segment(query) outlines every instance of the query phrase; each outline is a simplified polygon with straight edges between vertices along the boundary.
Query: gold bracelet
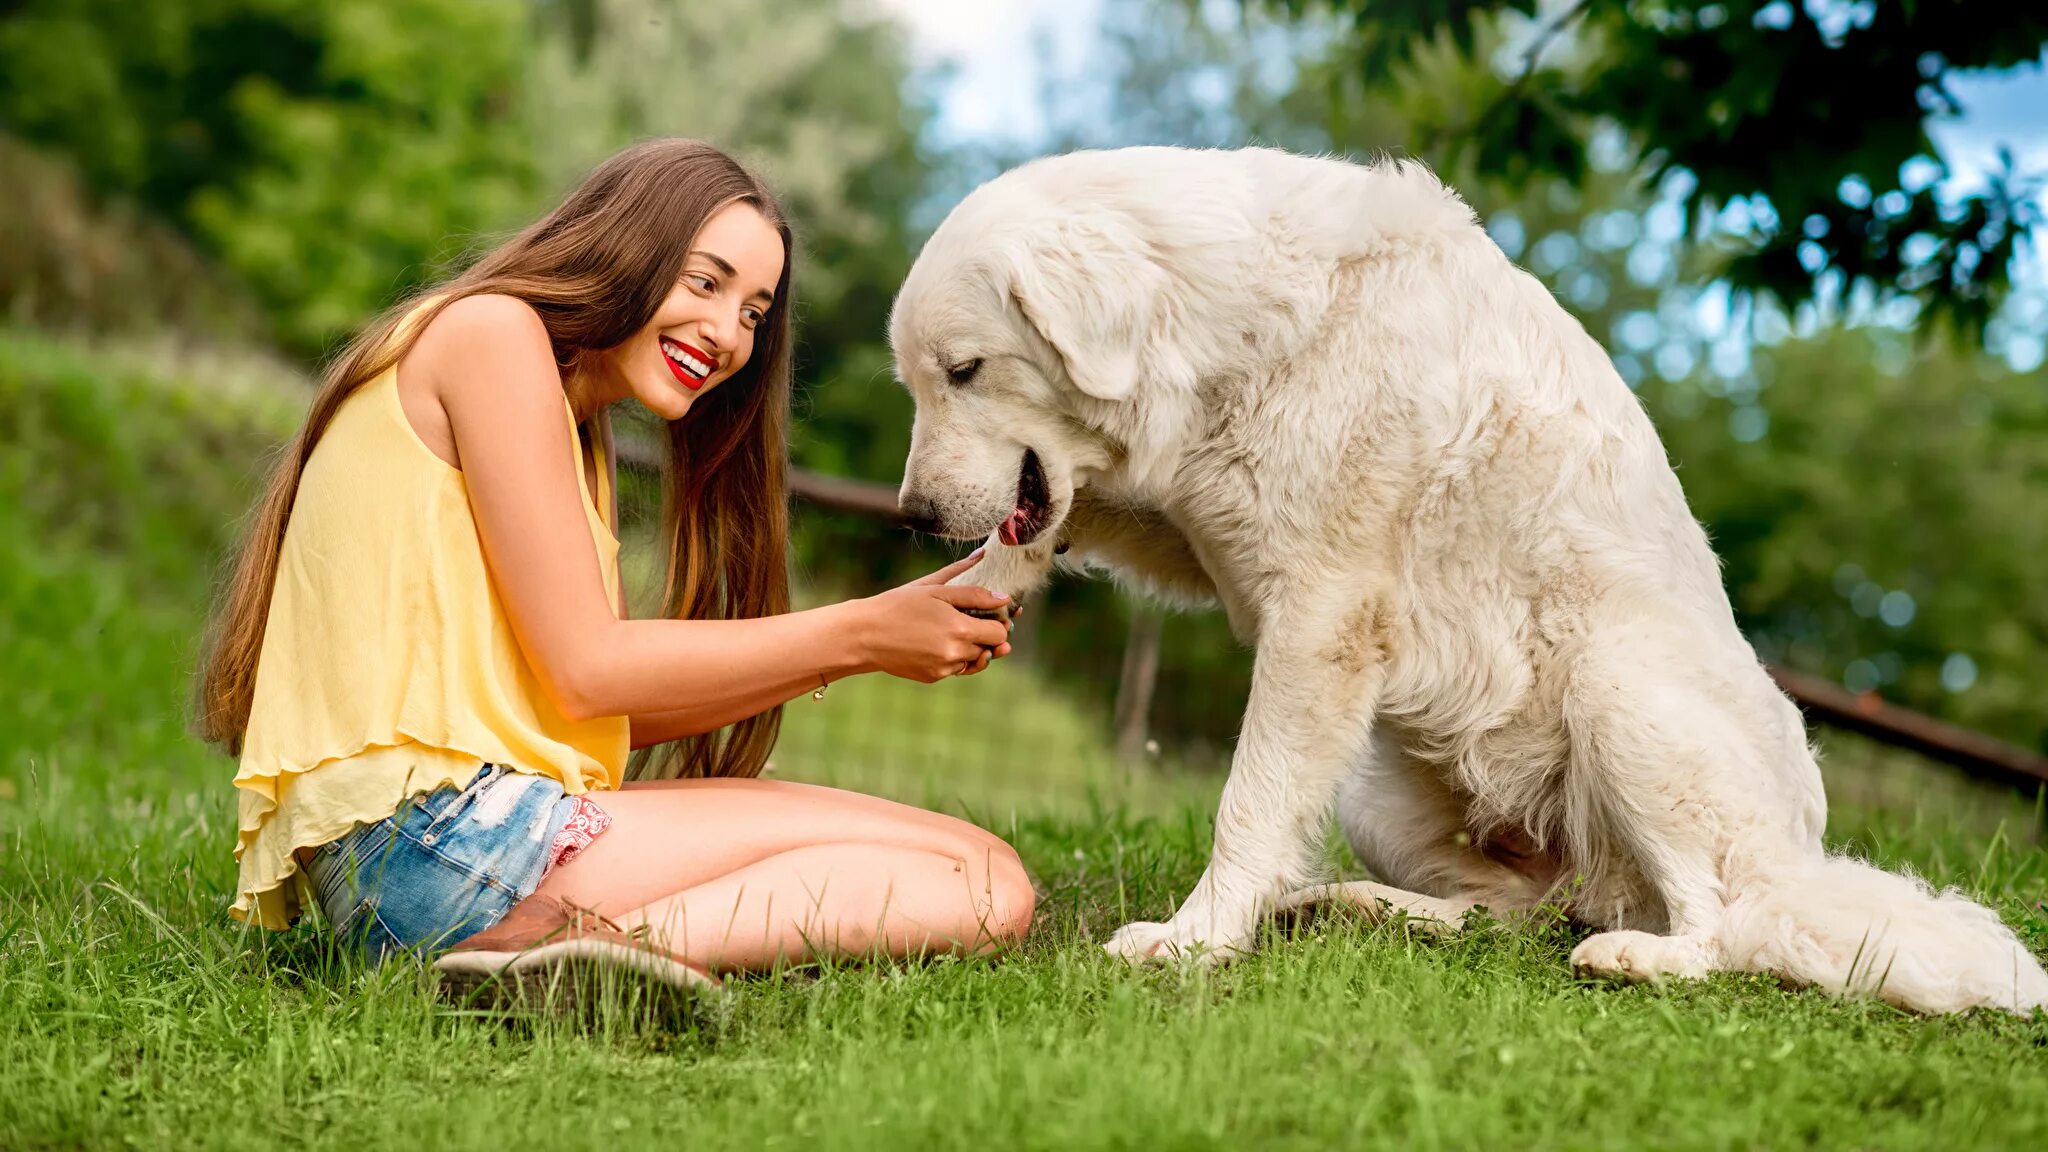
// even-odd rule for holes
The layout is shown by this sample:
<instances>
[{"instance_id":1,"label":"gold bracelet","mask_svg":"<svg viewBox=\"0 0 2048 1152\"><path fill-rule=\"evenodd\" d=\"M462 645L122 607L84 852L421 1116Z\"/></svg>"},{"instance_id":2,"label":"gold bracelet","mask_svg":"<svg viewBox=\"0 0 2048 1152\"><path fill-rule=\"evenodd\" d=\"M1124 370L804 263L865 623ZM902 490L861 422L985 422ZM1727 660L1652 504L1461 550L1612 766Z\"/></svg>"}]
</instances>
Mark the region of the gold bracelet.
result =
<instances>
[{"instance_id":1,"label":"gold bracelet","mask_svg":"<svg viewBox=\"0 0 2048 1152\"><path fill-rule=\"evenodd\" d=\"M825 674L820 672L820 687L810 694L814 700L822 701L825 695L828 684Z\"/></svg>"}]
</instances>

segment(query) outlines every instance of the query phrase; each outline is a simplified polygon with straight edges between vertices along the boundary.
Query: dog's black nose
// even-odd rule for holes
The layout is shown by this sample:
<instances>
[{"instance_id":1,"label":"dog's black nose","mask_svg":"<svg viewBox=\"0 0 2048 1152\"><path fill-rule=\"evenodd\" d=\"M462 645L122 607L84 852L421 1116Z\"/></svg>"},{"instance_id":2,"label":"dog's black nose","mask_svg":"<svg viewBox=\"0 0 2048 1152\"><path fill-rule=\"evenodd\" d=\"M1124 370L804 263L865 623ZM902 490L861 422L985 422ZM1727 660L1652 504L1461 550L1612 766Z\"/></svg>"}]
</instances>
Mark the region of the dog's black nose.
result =
<instances>
[{"instance_id":1,"label":"dog's black nose","mask_svg":"<svg viewBox=\"0 0 2048 1152\"><path fill-rule=\"evenodd\" d=\"M920 496L912 496L899 499L899 517L903 525L911 531L931 535L941 535L941 525L935 505L928 499Z\"/></svg>"}]
</instances>

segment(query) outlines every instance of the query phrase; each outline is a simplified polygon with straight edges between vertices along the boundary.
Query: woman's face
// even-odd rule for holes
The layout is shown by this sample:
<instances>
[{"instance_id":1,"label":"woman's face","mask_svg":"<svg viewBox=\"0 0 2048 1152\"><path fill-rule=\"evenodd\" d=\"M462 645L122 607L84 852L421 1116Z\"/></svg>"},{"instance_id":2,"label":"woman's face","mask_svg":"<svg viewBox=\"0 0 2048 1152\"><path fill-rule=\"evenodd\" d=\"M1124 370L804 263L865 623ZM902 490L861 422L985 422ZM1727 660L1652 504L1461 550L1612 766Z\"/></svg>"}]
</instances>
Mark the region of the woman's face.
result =
<instances>
[{"instance_id":1,"label":"woman's face","mask_svg":"<svg viewBox=\"0 0 2048 1152\"><path fill-rule=\"evenodd\" d=\"M680 420L696 400L745 367L753 352L757 329L766 323L785 259L780 233L751 204L731 203L713 215L693 240L683 272L647 326L605 355L605 400L634 398L667 421Z\"/></svg>"}]
</instances>

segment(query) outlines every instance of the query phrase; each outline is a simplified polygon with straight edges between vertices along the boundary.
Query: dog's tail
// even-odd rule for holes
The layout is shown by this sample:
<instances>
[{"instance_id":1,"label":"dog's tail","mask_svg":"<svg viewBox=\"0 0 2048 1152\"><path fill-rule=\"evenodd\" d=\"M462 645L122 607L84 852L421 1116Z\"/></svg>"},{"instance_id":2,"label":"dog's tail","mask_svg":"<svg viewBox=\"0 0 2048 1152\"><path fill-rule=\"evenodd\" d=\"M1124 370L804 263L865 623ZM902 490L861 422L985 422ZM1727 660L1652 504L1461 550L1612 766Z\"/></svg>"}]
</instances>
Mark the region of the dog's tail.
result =
<instances>
[{"instance_id":1,"label":"dog's tail","mask_svg":"<svg viewBox=\"0 0 2048 1152\"><path fill-rule=\"evenodd\" d=\"M1851 857L1822 857L1749 879L1728 907L1719 938L1731 967L1770 972L1841 995L1871 995L1918 1013L1947 1013L1986 1005L2020 1013L2048 1006L2048 973L1994 912L1951 889L1937 893L1918 878L1887 872Z\"/></svg>"}]
</instances>

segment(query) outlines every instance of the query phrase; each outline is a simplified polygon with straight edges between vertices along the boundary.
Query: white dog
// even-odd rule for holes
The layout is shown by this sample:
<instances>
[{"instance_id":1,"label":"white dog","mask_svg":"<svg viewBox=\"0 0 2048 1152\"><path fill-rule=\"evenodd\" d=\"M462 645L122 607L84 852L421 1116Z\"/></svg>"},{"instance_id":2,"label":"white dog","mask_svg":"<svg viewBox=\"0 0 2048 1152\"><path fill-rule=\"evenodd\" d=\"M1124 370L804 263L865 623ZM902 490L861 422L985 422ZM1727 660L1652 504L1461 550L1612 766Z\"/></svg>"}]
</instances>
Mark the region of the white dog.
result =
<instances>
[{"instance_id":1,"label":"white dog","mask_svg":"<svg viewBox=\"0 0 2048 1152\"><path fill-rule=\"evenodd\" d=\"M925 246L895 302L891 343L918 410L900 503L937 533L989 540L986 559L960 579L1022 596L1041 584L1059 551L1171 602L1218 601L1256 656L1253 684L1204 875L1169 922L1125 925L1106 946L1121 957L1228 956L1274 909L1331 897L1451 924L1476 904L1506 915L1557 899L1597 929L1571 956L1581 971L1635 980L1749 969L1927 1012L2048 1005L2048 975L1992 911L1822 849L1825 797L1799 713L1768 677L1734 622L1713 555L1646 415L1594 339L1492 243L1463 202L1417 164L1356 165L1265 150L1226 152L1142 148L1051 157L1009 172L969 195ZM1314 887L1317 846L1333 808L1358 857L1384 883Z\"/></svg>"}]
</instances>

